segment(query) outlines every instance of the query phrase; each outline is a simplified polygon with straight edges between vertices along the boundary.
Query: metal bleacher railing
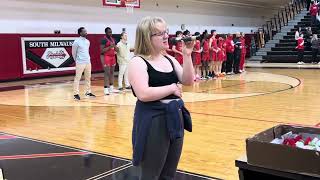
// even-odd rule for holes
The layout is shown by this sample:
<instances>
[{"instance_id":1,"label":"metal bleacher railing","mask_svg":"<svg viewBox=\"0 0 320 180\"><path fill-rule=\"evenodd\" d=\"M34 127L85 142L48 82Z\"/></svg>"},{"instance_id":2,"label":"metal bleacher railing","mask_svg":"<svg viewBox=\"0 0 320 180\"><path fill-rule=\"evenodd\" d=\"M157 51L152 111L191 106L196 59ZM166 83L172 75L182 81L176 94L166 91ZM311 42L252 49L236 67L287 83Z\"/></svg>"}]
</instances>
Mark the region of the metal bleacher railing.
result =
<instances>
[{"instance_id":1,"label":"metal bleacher railing","mask_svg":"<svg viewBox=\"0 0 320 180\"><path fill-rule=\"evenodd\" d=\"M295 16L300 13L302 9L306 7L306 2L303 0L295 0L295 1L286 5L278 11L278 13L274 15L275 16L269 19L271 20L266 21L266 23L259 28L255 35L255 39L257 46L257 50L260 48L264 47L265 43L270 40L272 40L275 34L281 31L282 28L287 25L290 20L294 19Z\"/></svg>"}]
</instances>

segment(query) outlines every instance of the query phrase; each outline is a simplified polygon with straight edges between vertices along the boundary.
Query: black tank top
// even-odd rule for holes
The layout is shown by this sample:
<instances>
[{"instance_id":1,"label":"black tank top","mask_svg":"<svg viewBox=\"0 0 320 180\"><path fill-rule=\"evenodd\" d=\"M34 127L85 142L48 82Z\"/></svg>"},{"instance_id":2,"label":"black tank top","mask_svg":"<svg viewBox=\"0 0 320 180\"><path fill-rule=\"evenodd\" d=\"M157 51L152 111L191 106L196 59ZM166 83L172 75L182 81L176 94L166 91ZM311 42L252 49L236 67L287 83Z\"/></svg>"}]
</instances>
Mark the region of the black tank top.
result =
<instances>
[{"instance_id":1,"label":"black tank top","mask_svg":"<svg viewBox=\"0 0 320 180\"><path fill-rule=\"evenodd\" d=\"M149 78L149 83L148 81L149 87L158 87L163 86L170 85L174 83L178 83L179 81L175 71L174 65L172 61L169 57L165 56L164 57L169 60L170 64L172 65L173 69L171 72L162 72L155 70L151 64L145 59L143 58L144 57L138 56L144 60L147 66L147 70ZM162 99L176 99L181 98L172 94ZM134 96L136 96L134 92L134 89L133 92Z\"/></svg>"}]
</instances>

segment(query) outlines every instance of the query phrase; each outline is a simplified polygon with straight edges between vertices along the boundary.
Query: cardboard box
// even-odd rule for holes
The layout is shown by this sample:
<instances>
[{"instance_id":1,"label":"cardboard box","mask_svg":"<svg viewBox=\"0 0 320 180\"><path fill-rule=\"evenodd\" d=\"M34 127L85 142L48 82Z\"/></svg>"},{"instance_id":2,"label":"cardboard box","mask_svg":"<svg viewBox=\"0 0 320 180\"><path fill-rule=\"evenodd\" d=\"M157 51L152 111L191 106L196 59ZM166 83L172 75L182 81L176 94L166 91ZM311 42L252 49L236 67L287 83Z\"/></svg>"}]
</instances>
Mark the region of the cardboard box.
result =
<instances>
[{"instance_id":1,"label":"cardboard box","mask_svg":"<svg viewBox=\"0 0 320 180\"><path fill-rule=\"evenodd\" d=\"M247 157L248 163L252 165L257 166L284 171L296 173L309 174L315 175L320 177L320 152L312 150L308 150L297 148L295 148L283 145L275 144L270 143L273 139L282 137L280 136L291 131L297 134L302 133L315 134L320 135L320 128L310 127L306 127L287 125L279 125L269 129L258 134L253 137L246 140L246 145Z\"/></svg>"}]
</instances>

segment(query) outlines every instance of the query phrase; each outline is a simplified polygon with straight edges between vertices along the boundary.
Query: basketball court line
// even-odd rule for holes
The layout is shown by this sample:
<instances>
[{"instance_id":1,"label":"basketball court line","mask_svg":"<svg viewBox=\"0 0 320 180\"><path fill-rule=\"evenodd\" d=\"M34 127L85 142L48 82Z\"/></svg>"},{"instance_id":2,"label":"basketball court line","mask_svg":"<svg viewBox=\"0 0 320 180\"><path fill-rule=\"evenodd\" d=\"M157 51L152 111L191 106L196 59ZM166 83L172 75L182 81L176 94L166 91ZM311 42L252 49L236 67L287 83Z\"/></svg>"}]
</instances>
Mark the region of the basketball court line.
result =
<instances>
[{"instance_id":1,"label":"basketball court line","mask_svg":"<svg viewBox=\"0 0 320 180\"><path fill-rule=\"evenodd\" d=\"M123 165L114 169L107 171L92 177L85 180L97 180L110 175L125 169L130 166L132 166L131 163L129 164Z\"/></svg>"},{"instance_id":2,"label":"basketball court line","mask_svg":"<svg viewBox=\"0 0 320 180\"><path fill-rule=\"evenodd\" d=\"M15 138L17 137L9 135L4 135L0 134L0 140L16 139Z\"/></svg>"},{"instance_id":3,"label":"basketball court line","mask_svg":"<svg viewBox=\"0 0 320 180\"><path fill-rule=\"evenodd\" d=\"M205 101L196 101L199 102L208 102L217 101L228 100L233 99L248 98L252 97L263 96L267 95L274 94L289 90L293 89L299 86L301 83L300 79L294 78L297 79L299 82L299 84L295 86L294 86L287 84L291 87L284 89L272 92L268 92L254 95L249 96L237 97L225 99L207 100ZM256 82L258 81L253 81Z\"/></svg>"},{"instance_id":4,"label":"basketball court line","mask_svg":"<svg viewBox=\"0 0 320 180\"><path fill-rule=\"evenodd\" d=\"M260 121L271 122L280 123L276 121L263 120L259 119L255 119L249 118L251 119L245 118L239 118L240 119L244 119L253 120ZM215 88L218 89L222 89L234 86L242 85L243 84L247 84L245 83L239 83L241 84L226 86L227 87ZM121 167L122 169L118 171L121 171L123 169L129 168L129 166L131 165L127 164L127 167ZM291 89L291 88L295 88L294 87L290 85L292 87L290 88L289 88L282 90L276 92L279 92ZM220 115L209 114L207 115L218 116L222 116ZM271 93L266 93L268 94L277 93L275 92L269 92ZM232 117L231 115L231 118L237 118L239 117ZM253 83L251 82L246 82L249 83ZM207 90L205 91L209 91L211 90ZM316 125L320 125L320 123L318 124ZM234 99L236 98L231 98ZM211 100L214 101L216 100ZM120 105L115 105L118 106ZM296 85L295 87L297 87ZM215 90L214 88L213 90ZM300 80L299 81L300 83Z\"/></svg>"},{"instance_id":5,"label":"basketball court line","mask_svg":"<svg viewBox=\"0 0 320 180\"><path fill-rule=\"evenodd\" d=\"M227 99L235 99L247 97L251 97L265 95L276 93L288 90L295 87L299 86L301 82L298 78L287 76L286 76L297 80L298 82L299 83L294 85L296 86L292 86L293 85L286 83L291 86L288 88L275 91L268 92L262 93L257 93L250 95L239 96L224 98L220 99L204 100L199 100L195 102L208 102L219 101ZM95 101L91 102L89 99L85 98L81 101L85 103L90 103L99 105L112 106L110 107L127 106L133 106L134 104L127 105L125 104L119 104L103 102L99 102ZM256 82L258 81L250 81L250 76L252 79L252 74L251 76L250 74L248 79L245 83L233 84L235 85L230 85L223 87L206 90L196 92L192 92L188 91L191 93L197 93L206 92L219 89L223 89L236 86L243 85L250 83ZM54 83L42 83L46 85L58 84L62 82L66 83L67 82L69 83L73 81L71 80L65 80L61 81L57 81ZM233 79L231 78L235 78L235 76L230 76L231 79L228 79L224 81L233 81L238 79ZM93 81L101 79L102 78L97 78L94 80ZM96 97L105 97L100 95ZM285 76L283 75L277 75L280 76ZM251 73L255 73L257 72L253 72ZM259 79L260 78L256 79L259 80ZM39 83L36 84L39 85Z\"/></svg>"},{"instance_id":6,"label":"basketball court line","mask_svg":"<svg viewBox=\"0 0 320 180\"><path fill-rule=\"evenodd\" d=\"M191 173L190 173L183 171L178 170L177 173L188 175L204 179L211 180L222 180L222 179L214 177L210 177L197 174ZM133 168L133 165L129 165L127 166L122 168L117 170L118 171L114 171L107 174L101 175L103 176L98 177L95 179L94 180L100 180L102 178L115 174L122 171L126 170L130 168ZM92 180L94 179L85 179L88 180Z\"/></svg>"},{"instance_id":7,"label":"basketball court line","mask_svg":"<svg viewBox=\"0 0 320 180\"><path fill-rule=\"evenodd\" d=\"M49 142L35 139L30 138L18 135L14 135L9 133L2 132L5 134L15 136L22 139L26 139L27 140L41 143L55 146L65 148L67 149L79 151L88 153L89 154L94 154L110 158L112 158L128 162L129 165L132 162L129 159L121 158L114 156L104 154L92 151L90 151L78 148L68 146L54 143Z\"/></svg>"},{"instance_id":8,"label":"basketball court line","mask_svg":"<svg viewBox=\"0 0 320 180\"><path fill-rule=\"evenodd\" d=\"M300 126L315 127L320 127L320 123L318 123L314 125L309 125L301 124L291 123L279 121L266 120L253 118L247 118L241 117L229 116L213 114L205 113L191 112L190 110L190 113L202 115L211 116L223 117L227 118L240 119L248 120L252 121L267 122L273 123L284 124L296 126Z\"/></svg>"},{"instance_id":9,"label":"basketball court line","mask_svg":"<svg viewBox=\"0 0 320 180\"><path fill-rule=\"evenodd\" d=\"M125 164L116 168L111 169L100 174L99 175L113 172L114 171L122 168L131 164L131 162L130 161L125 159L112 156L94 152L84 150L67 146L57 144L39 140L34 139L21 136L17 135L12 135L8 133L2 133L1 131L0 135L3 136L11 136L13 137L31 141L40 143L68 149L75 150L78 152L53 153L38 154L20 155L4 156L0 156L0 161L3 160L12 160L29 159L44 158L48 158L74 156L81 156L93 154L97 155L111 159L116 159L125 162ZM96 175L88 179L94 179L99 176L97 175Z\"/></svg>"},{"instance_id":10,"label":"basketball court line","mask_svg":"<svg viewBox=\"0 0 320 180\"><path fill-rule=\"evenodd\" d=\"M242 119L254 121L265 122L278 123L282 124L280 123L286 123L284 122L278 121L266 120L262 119L250 118L239 117L233 116L222 115L214 114L204 113L194 112L190 111L191 114L196 114L210 116L215 116L228 118L237 119Z\"/></svg>"},{"instance_id":11,"label":"basketball court line","mask_svg":"<svg viewBox=\"0 0 320 180\"><path fill-rule=\"evenodd\" d=\"M27 159L46 158L57 157L77 156L80 156L85 155L90 153L84 152L65 152L63 153L53 153L35 154L17 155L4 156L0 156L0 161L3 160L10 160Z\"/></svg>"},{"instance_id":12,"label":"basketball court line","mask_svg":"<svg viewBox=\"0 0 320 180\"><path fill-rule=\"evenodd\" d=\"M57 144L45 141L34 139L22 136L10 134L11 133L0 132L0 136L11 136L17 138L23 139L35 142L43 143L44 144L51 145L68 149L73 150L79 151L81 152L76 152L80 155L93 154L115 159L125 161L123 162L127 162L127 163L123 165L118 167L102 173L88 179L85 180L97 180L108 176L121 171L129 168L133 166L132 165L131 160L124 158L117 157L100 153L91 151L84 150L79 148L76 148L68 146ZM206 179L213 179L222 180L220 179L215 177L211 177L198 174L180 170L177 170L177 172L184 174L193 176ZM59 155L60 154L65 154L63 153L48 153L53 155L55 154ZM16 155L14 156L18 157L21 155ZM75 152L70 152L70 154L74 153ZM2 160L1 157L0 155L0 160ZM35 159L37 155L35 155ZM41 156L40 154L39 157ZM18 159L20 158L15 158Z\"/></svg>"},{"instance_id":13,"label":"basketball court line","mask_svg":"<svg viewBox=\"0 0 320 180\"><path fill-rule=\"evenodd\" d=\"M204 178L210 180L212 180L214 178L214 180L224 180L216 177L212 177L211 177L198 174L196 174L192 173L192 174L188 172L179 170L177 172L188 175L191 175L197 177Z\"/></svg>"},{"instance_id":14,"label":"basketball court line","mask_svg":"<svg viewBox=\"0 0 320 180\"><path fill-rule=\"evenodd\" d=\"M132 167L131 163L130 165L124 165L120 167L115 170L114 168L113 171L105 172L90 178L86 179L87 180L97 180L103 178L121 171L127 169L128 167Z\"/></svg>"},{"instance_id":15,"label":"basketball court line","mask_svg":"<svg viewBox=\"0 0 320 180\"><path fill-rule=\"evenodd\" d=\"M229 88L229 87L233 87L247 84L255 82L256 81L248 81L244 83L233 84L235 85L230 85L223 87L210 89L206 90L193 92L194 93L202 93L215 90Z\"/></svg>"},{"instance_id":16,"label":"basketball court line","mask_svg":"<svg viewBox=\"0 0 320 180\"><path fill-rule=\"evenodd\" d=\"M281 75L279 76L284 76L292 78L298 81L298 82L299 83L294 86L290 84L286 84L290 87L283 89L282 89L275 91L267 92L259 94L249 96L237 97L230 98L226 99L222 99L208 100L200 101L202 100L195 102L208 102L219 101L233 99L245 98L261 96L273 94L289 90L293 89L301 85L301 80L295 77L286 75ZM218 88L215 89L222 89L234 86L244 85L245 84L257 82L265 82L263 81L247 81L244 83L240 83L236 85L232 85L224 87ZM117 104L110 103L106 103L112 105L116 105L121 106ZM134 106L132 105L121 105L122 106ZM199 92L192 92L195 93L201 93L201 91L197 91ZM250 73L257 73L254 71ZM203 90L206 92L209 90ZM186 104L189 102L185 102ZM277 75L279 74L274 74ZM228 81L227 79L226 81ZM214 88L213 90L215 90Z\"/></svg>"}]
</instances>

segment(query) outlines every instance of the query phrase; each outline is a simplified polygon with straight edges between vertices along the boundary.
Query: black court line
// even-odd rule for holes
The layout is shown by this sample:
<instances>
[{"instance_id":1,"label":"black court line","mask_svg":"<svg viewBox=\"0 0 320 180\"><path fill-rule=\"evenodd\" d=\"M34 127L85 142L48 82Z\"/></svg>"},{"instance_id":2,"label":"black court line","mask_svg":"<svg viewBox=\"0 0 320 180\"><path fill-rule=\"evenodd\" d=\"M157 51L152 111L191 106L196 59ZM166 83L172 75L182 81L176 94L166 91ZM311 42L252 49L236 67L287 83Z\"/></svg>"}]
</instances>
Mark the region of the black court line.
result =
<instances>
[{"instance_id":1,"label":"black court line","mask_svg":"<svg viewBox=\"0 0 320 180\"><path fill-rule=\"evenodd\" d=\"M290 77L295 79L299 81L299 83L295 86L289 85L288 83L289 88L287 88L271 92L269 92L261 94L253 95L249 96L237 97L225 99L207 100L200 101L194 102L191 103L205 102L220 101L221 101L233 99L248 98L262 96L273 94L279 93L282 92L293 89L301 85L301 80L297 78L290 76L286 76L289 77ZM260 82L258 81L251 81L254 82Z\"/></svg>"},{"instance_id":2,"label":"black court line","mask_svg":"<svg viewBox=\"0 0 320 180\"><path fill-rule=\"evenodd\" d=\"M231 87L234 87L247 84L252 83L257 81L247 81L244 83L240 83L231 85L223 86L219 88L208 89L206 90L194 92L195 93L202 93L215 90L224 89ZM229 80L223 80L226 81L231 81Z\"/></svg>"},{"instance_id":3,"label":"black court line","mask_svg":"<svg viewBox=\"0 0 320 180\"><path fill-rule=\"evenodd\" d=\"M214 114L204 113L194 112L190 111L191 114L196 114L210 116L224 117L226 118L241 119L249 120L254 121L266 122L277 123L284 123L286 122L278 121L266 120L262 119L250 118L241 117L231 116L224 115Z\"/></svg>"},{"instance_id":4,"label":"black court line","mask_svg":"<svg viewBox=\"0 0 320 180\"><path fill-rule=\"evenodd\" d=\"M294 86L287 84L291 87L285 89L277 90L279 91L268 92L261 94L254 95L250 96L237 97L225 99L207 100L199 101L193 103L201 102L204 102L219 101L232 99L247 98L261 96L268 95L285 91L295 88L301 85L301 80L295 77L290 76L286 75L282 75L285 76L290 77L299 81L298 85ZM228 88L229 87L242 85L250 83L259 82L257 81L247 81L247 82L223 87L214 89L210 89L212 90ZM106 103L94 102L92 103L101 104L109 105L110 107L125 106L135 106L133 105L122 105L110 103ZM70 80L59 81L53 83L71 82ZM203 91L198 91L200 92L193 92L196 93L200 93ZM211 90L204 90L203 92L209 91ZM26 87L22 86L22 89ZM99 77L95 79L98 79L99 81ZM1 93L1 89L0 87L0 91ZM254 70L253 72L255 72ZM85 102L87 102L86 100ZM21 87L20 88L21 90Z\"/></svg>"},{"instance_id":5,"label":"black court line","mask_svg":"<svg viewBox=\"0 0 320 180\"><path fill-rule=\"evenodd\" d=\"M191 103L208 102L217 101L221 101L233 99L247 98L254 97L262 96L278 93L289 90L293 89L301 85L301 80L295 77L284 75L282 76L285 76L290 77L297 80L299 83L295 86L294 86L287 84L289 87L290 88L281 89L276 91L268 92L261 94L253 95L249 96L237 97L225 99L208 100L199 101L193 102L185 102L185 104ZM260 82L258 81L250 81L246 83L242 83L245 84L257 82ZM108 104L117 106L121 106L117 104L115 104L109 103ZM122 106L133 106L135 105L120 105ZM238 85L240 85L239 83ZM222 87L221 89L223 89ZM196 93L195 91L194 93Z\"/></svg>"},{"instance_id":6,"label":"black court line","mask_svg":"<svg viewBox=\"0 0 320 180\"><path fill-rule=\"evenodd\" d=\"M131 177L134 177L138 171L131 169L136 169L132 164L130 160L126 159L85 150L34 139L0 132L0 136L4 137L8 136L8 139L2 138L0 142L1 155L13 155L42 153L63 152L73 152L77 151L82 152L87 152L86 154L74 156L52 157L44 157L28 159L17 159L19 158L12 159L0 160L0 167L4 172L4 176L9 180L18 180L22 179L43 180L43 179L50 180L80 180L78 179L94 180L103 179L108 180L135 180ZM177 171L175 180L195 180L220 179L182 171ZM11 135L17 138L10 138ZM127 173L131 171L136 173Z\"/></svg>"},{"instance_id":7,"label":"black court line","mask_svg":"<svg viewBox=\"0 0 320 180\"><path fill-rule=\"evenodd\" d=\"M301 70L309 70L307 69L313 70L318 69L320 68L315 66L307 67L273 67L269 66L271 67L247 67L245 68L252 69L286 69Z\"/></svg>"}]
</instances>

